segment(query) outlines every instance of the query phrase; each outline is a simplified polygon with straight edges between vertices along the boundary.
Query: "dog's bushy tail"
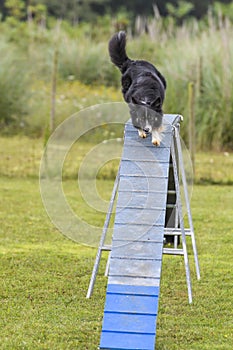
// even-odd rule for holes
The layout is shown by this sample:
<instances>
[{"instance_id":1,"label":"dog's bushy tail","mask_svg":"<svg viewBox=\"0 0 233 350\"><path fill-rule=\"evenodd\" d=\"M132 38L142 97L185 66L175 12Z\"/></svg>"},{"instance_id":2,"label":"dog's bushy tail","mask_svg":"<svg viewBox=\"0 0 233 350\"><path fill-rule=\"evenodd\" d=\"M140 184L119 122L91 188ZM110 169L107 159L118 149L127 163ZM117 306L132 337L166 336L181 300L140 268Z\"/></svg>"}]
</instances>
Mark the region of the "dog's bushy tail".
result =
<instances>
[{"instance_id":1,"label":"dog's bushy tail","mask_svg":"<svg viewBox=\"0 0 233 350\"><path fill-rule=\"evenodd\" d=\"M123 31L121 31L113 35L109 42L109 54L112 62L122 71L123 67L124 64L128 61L130 61L126 53L126 33Z\"/></svg>"}]
</instances>

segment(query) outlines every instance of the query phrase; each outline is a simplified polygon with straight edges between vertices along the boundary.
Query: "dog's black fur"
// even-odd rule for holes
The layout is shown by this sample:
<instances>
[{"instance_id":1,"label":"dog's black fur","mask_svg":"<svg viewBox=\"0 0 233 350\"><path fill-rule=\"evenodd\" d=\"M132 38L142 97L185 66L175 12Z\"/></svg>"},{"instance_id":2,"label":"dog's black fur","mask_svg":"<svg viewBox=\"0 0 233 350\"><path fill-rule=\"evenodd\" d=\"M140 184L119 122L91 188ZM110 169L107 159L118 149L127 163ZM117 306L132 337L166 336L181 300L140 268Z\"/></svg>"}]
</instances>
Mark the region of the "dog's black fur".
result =
<instances>
[{"instance_id":1,"label":"dog's black fur","mask_svg":"<svg viewBox=\"0 0 233 350\"><path fill-rule=\"evenodd\" d=\"M120 70L122 74L122 80L121 78L123 96L125 100L129 105L133 125L139 129L139 135L142 137L146 137L148 133L152 133L152 143L159 146L161 139L159 133L161 130L163 113L162 106L164 100L166 87L166 80L158 70L149 62L142 60L133 60L129 59L126 53L126 36L125 32L121 31L113 35L109 42L109 53L112 61Z\"/></svg>"}]
</instances>

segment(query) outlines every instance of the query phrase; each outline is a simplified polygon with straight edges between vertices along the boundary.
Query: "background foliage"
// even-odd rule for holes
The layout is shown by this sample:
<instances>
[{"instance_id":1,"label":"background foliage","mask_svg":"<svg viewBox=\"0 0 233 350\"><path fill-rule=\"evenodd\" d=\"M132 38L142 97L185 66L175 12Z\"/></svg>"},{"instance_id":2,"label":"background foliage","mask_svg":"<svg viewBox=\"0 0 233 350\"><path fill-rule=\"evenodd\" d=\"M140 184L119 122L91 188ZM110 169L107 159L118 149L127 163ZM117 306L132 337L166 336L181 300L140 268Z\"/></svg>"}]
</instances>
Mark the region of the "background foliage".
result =
<instances>
[{"instance_id":1,"label":"background foliage","mask_svg":"<svg viewBox=\"0 0 233 350\"><path fill-rule=\"evenodd\" d=\"M57 84L55 125L59 123L73 113L85 107L98 103L113 101L122 101L120 90L120 73L110 62L107 50L107 43L110 37L116 30L123 29L128 32L128 52L130 57L147 59L156 65L166 77L168 84L167 94L164 109L164 113L179 113L185 116L185 124L182 128L183 137L187 142L189 117L188 88L190 82L194 83L195 91L194 105L196 117L196 143L199 149L208 149L221 150L232 149L233 143L232 127L233 123L233 43L231 39L233 32L233 4L214 2L207 12L207 6L204 10L200 2L169 1L164 3L166 11L162 9L160 1L157 4L164 15L162 17L157 7L152 7L152 2L147 2L149 12L140 12L141 1L126 1L122 8L123 3L103 0L77 2L71 1L59 2L55 0L49 2L37 1L8 0L0 2L4 19L0 23L0 85L1 89L0 104L0 118L1 134L21 133L34 136L43 135L48 127L51 104L51 82L55 76ZM90 12L94 16L88 21L68 17L70 12L75 17L74 4L77 4L77 13ZM200 17L195 11L201 9L201 21L193 16ZM58 66L54 67L55 54L58 60ZM112 11L119 11L112 16ZM62 21L57 18L67 17Z\"/></svg>"},{"instance_id":2,"label":"background foliage","mask_svg":"<svg viewBox=\"0 0 233 350\"><path fill-rule=\"evenodd\" d=\"M116 1L112 0L62 0L64 1L56 0L0 0L0 10L3 14L4 17L10 14L13 14L22 17L22 18L26 16L23 10L27 7L35 14L39 10L41 11L45 9L49 16L53 16L57 18L67 19L74 22L82 20L88 20L86 21L94 20L96 16L102 16L106 14L112 15L121 11L127 11L132 19L136 17L139 14L146 16L151 16L154 4L158 7L159 11L162 16L166 16L169 14L172 7L176 9L179 7L179 13L181 8L185 9L188 5L191 15L199 19L204 17L208 10L209 6L216 2L212 0L164 0L149 0L145 1L139 0L120 0ZM218 3L227 4L231 4L231 0L222 0Z\"/></svg>"}]
</instances>

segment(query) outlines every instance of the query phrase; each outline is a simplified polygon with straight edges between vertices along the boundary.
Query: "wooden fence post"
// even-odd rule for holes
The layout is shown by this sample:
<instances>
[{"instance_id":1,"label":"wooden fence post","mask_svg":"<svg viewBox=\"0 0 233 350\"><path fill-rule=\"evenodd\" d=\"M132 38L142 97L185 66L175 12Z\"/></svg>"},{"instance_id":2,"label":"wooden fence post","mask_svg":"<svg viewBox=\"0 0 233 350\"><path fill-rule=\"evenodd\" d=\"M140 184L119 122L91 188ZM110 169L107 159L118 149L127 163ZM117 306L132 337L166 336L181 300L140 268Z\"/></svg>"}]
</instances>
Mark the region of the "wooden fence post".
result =
<instances>
[{"instance_id":1,"label":"wooden fence post","mask_svg":"<svg viewBox=\"0 0 233 350\"><path fill-rule=\"evenodd\" d=\"M56 102L56 97L57 79L58 59L59 51L59 47L60 29L61 21L58 21L56 29L55 39L54 46L53 62L52 67L52 75L51 94L51 101L50 120L50 135L54 130L55 126L55 122Z\"/></svg>"},{"instance_id":2,"label":"wooden fence post","mask_svg":"<svg viewBox=\"0 0 233 350\"><path fill-rule=\"evenodd\" d=\"M194 82L189 82L188 89L188 99L189 119L189 149L191 157L193 168L193 173L195 177L195 151L196 147L195 146L196 140L195 121L195 87Z\"/></svg>"}]
</instances>

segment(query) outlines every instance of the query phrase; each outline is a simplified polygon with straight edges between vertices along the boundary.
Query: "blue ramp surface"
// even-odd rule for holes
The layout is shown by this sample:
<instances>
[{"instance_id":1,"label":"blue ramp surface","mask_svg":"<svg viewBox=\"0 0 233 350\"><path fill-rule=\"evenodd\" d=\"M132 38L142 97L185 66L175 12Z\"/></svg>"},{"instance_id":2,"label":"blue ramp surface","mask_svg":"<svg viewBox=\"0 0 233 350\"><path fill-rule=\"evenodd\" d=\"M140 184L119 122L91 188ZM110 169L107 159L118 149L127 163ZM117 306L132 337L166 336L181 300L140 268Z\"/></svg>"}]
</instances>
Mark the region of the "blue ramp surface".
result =
<instances>
[{"instance_id":1,"label":"blue ramp surface","mask_svg":"<svg viewBox=\"0 0 233 350\"><path fill-rule=\"evenodd\" d=\"M172 136L172 127L177 115L165 115L163 138L160 147L155 147L151 142L151 135L146 139L139 138L137 131L129 121L125 127L125 134L124 145L120 169L120 177L111 253L109 274L100 345L100 349L154 350L155 346L159 291L161 273L164 230L168 182L170 151Z\"/></svg>"}]
</instances>

